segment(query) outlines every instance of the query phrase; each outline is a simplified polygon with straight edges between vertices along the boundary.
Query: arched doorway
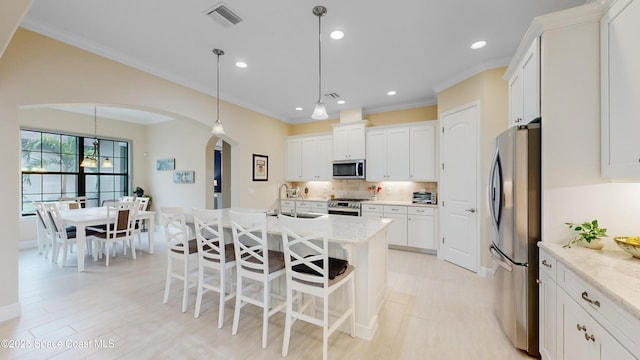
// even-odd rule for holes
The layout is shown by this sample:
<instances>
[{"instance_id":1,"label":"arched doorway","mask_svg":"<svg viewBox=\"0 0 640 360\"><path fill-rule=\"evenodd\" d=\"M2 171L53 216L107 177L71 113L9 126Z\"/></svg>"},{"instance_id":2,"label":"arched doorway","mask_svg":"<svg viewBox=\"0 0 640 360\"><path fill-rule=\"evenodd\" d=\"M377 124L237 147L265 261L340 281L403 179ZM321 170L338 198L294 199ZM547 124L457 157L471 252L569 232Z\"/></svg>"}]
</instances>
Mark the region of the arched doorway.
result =
<instances>
[{"instance_id":1,"label":"arched doorway","mask_svg":"<svg viewBox=\"0 0 640 360\"><path fill-rule=\"evenodd\" d=\"M206 161L207 165L206 182L206 192L207 194L206 207L208 209L230 208L231 204L231 145L223 139L212 135L206 147Z\"/></svg>"}]
</instances>

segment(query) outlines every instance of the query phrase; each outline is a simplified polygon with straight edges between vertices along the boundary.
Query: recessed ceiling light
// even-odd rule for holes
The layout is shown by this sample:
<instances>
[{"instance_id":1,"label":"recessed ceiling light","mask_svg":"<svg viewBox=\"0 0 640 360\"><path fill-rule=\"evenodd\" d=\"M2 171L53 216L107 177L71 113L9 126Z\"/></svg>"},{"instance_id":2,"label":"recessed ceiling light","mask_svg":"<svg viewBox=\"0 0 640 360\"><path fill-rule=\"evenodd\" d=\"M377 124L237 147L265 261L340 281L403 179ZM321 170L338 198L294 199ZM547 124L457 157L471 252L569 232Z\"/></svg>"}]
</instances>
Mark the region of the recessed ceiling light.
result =
<instances>
[{"instance_id":1,"label":"recessed ceiling light","mask_svg":"<svg viewBox=\"0 0 640 360\"><path fill-rule=\"evenodd\" d=\"M302 107L296 107L295 110L300 111L304 110L303 109Z\"/></svg>"},{"instance_id":2,"label":"recessed ceiling light","mask_svg":"<svg viewBox=\"0 0 640 360\"><path fill-rule=\"evenodd\" d=\"M487 42L483 40L479 40L481 41L477 41L472 44L471 44L470 48L475 50L480 49L486 46L487 44Z\"/></svg>"},{"instance_id":3,"label":"recessed ceiling light","mask_svg":"<svg viewBox=\"0 0 640 360\"><path fill-rule=\"evenodd\" d=\"M249 65L245 62L241 61L237 61L235 64L236 67L241 68L247 68L248 66Z\"/></svg>"},{"instance_id":4,"label":"recessed ceiling light","mask_svg":"<svg viewBox=\"0 0 640 360\"><path fill-rule=\"evenodd\" d=\"M345 33L339 30L335 30L330 33L330 37L333 39L338 40L343 38Z\"/></svg>"},{"instance_id":5,"label":"recessed ceiling light","mask_svg":"<svg viewBox=\"0 0 640 360\"><path fill-rule=\"evenodd\" d=\"M387 94L387 95L392 96L397 94L397 92L393 90L392 91L388 91Z\"/></svg>"},{"instance_id":6,"label":"recessed ceiling light","mask_svg":"<svg viewBox=\"0 0 640 360\"><path fill-rule=\"evenodd\" d=\"M344 100L338 100L337 103L340 104L344 104L347 102Z\"/></svg>"}]
</instances>

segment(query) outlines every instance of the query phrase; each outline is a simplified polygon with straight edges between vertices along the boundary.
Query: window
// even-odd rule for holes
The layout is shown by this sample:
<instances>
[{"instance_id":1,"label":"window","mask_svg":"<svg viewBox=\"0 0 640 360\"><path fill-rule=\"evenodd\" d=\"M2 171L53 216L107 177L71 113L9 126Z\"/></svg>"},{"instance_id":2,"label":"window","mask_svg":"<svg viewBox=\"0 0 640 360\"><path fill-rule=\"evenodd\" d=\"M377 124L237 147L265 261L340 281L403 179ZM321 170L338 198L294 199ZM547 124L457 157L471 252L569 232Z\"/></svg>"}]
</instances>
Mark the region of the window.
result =
<instances>
[{"instance_id":1,"label":"window","mask_svg":"<svg viewBox=\"0 0 640 360\"><path fill-rule=\"evenodd\" d=\"M99 163L97 168L84 168L79 166L83 158L83 154L90 155L93 151L93 138L21 129L21 162L22 186L21 209L22 215L35 214L32 202L41 201L57 201L59 197L88 196L88 206L97 206L106 200L114 200L128 194L129 180L128 171L129 145L127 141L99 139ZM101 166L107 156L113 163L113 168L105 168Z\"/></svg>"}]
</instances>

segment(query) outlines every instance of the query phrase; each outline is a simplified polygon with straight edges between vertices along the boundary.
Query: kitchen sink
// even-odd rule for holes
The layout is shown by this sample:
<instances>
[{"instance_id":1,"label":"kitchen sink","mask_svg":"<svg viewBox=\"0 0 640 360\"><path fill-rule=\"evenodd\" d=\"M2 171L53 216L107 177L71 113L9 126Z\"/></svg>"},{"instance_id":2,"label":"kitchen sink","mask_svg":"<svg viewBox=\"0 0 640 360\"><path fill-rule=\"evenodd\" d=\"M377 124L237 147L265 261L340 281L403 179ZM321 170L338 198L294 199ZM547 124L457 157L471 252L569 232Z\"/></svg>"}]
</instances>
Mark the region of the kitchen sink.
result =
<instances>
[{"instance_id":1,"label":"kitchen sink","mask_svg":"<svg viewBox=\"0 0 640 360\"><path fill-rule=\"evenodd\" d=\"M320 217L325 215L327 214L309 213L298 213L294 215L295 214L286 213L282 213L283 216L294 217L308 219L312 219ZM277 216L276 212L269 211L267 214L269 216Z\"/></svg>"}]
</instances>

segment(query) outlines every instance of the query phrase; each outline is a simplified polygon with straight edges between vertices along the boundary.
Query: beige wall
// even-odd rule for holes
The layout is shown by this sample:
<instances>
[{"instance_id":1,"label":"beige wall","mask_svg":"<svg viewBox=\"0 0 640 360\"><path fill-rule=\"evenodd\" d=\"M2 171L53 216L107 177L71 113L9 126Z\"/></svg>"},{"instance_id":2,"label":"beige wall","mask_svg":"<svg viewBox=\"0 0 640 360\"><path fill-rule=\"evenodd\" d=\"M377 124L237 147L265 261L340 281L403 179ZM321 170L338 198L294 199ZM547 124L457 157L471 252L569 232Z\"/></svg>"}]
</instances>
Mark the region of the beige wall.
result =
<instances>
[{"instance_id":1,"label":"beige wall","mask_svg":"<svg viewBox=\"0 0 640 360\"><path fill-rule=\"evenodd\" d=\"M0 8L0 58L10 41L14 33L18 27L22 19L27 12L31 5L31 0L4 0Z\"/></svg>"},{"instance_id":2,"label":"beige wall","mask_svg":"<svg viewBox=\"0 0 640 360\"><path fill-rule=\"evenodd\" d=\"M215 109L215 98L26 30L18 29L0 61L0 149L6 154L5 171L0 176L4 196L0 224L6 232L2 239L4 251L0 252L0 279L4 289L0 294L0 319L12 316L3 313L3 309L19 309L18 297L17 254L19 234L19 200L20 188L19 141L20 107L43 104L74 103L107 104L124 107L128 106L172 115L183 121L177 124L162 124L149 127L147 149L148 157L133 166L145 168L149 179L145 180L143 175L135 175L137 181L149 183L147 191L153 195L155 206L179 200L183 207L204 206L208 182L200 175L206 172L204 149L211 135L209 129ZM224 139L232 145L231 206L270 206L277 190L277 184L282 181L283 138L289 126L280 121L228 103L221 100L221 114L226 132ZM174 191L181 193L184 188L174 186L164 175L155 173L155 158L176 155L177 166L181 169L196 171L196 183L191 185L195 195L188 197L176 197ZM252 183L252 153L268 155L270 160L269 182ZM195 135L196 141L185 141L185 136ZM48 128L55 129L57 125L52 124Z\"/></svg>"},{"instance_id":3,"label":"beige wall","mask_svg":"<svg viewBox=\"0 0 640 360\"><path fill-rule=\"evenodd\" d=\"M478 218L480 230L480 266L487 268L491 267L491 260L486 250L492 241L492 227L490 217L487 191L492 152L494 138L501 132L507 129L508 123L508 89L507 82L501 78L507 68L503 67L485 71L474 76L445 90L438 94L438 111L441 113L475 101L480 101L480 123L478 127L480 133L479 140L480 162L478 170L479 191L478 196Z\"/></svg>"}]
</instances>

